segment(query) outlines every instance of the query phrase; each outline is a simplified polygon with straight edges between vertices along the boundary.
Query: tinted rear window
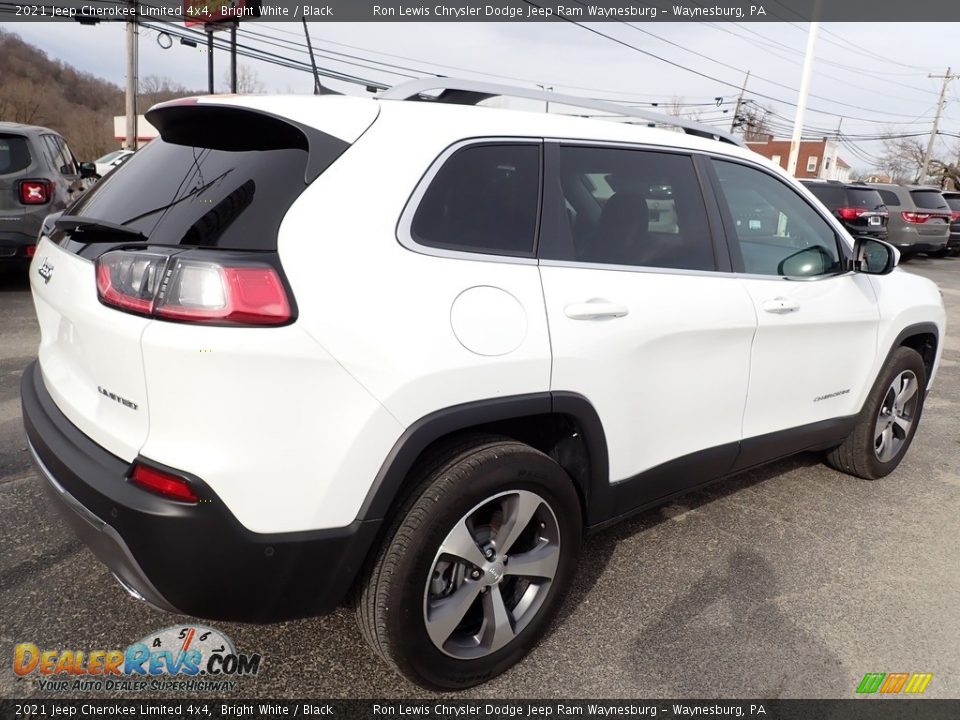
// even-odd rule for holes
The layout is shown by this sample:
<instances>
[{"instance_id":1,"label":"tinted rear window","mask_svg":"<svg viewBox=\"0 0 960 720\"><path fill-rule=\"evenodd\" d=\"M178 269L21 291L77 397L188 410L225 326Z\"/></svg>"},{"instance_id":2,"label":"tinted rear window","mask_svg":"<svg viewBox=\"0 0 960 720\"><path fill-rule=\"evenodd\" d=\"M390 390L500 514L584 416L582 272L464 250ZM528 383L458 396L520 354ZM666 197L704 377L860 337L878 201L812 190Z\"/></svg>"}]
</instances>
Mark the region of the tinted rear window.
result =
<instances>
[{"instance_id":1,"label":"tinted rear window","mask_svg":"<svg viewBox=\"0 0 960 720\"><path fill-rule=\"evenodd\" d=\"M911 190L911 196L918 208L927 209L946 209L949 207L940 192L931 190Z\"/></svg>"},{"instance_id":2,"label":"tinted rear window","mask_svg":"<svg viewBox=\"0 0 960 720\"><path fill-rule=\"evenodd\" d=\"M850 207L860 207L873 210L884 204L880 194L876 190L856 188L847 188L847 202Z\"/></svg>"},{"instance_id":3,"label":"tinted rear window","mask_svg":"<svg viewBox=\"0 0 960 720\"><path fill-rule=\"evenodd\" d=\"M960 211L960 196L952 196L945 198L950 208L955 211Z\"/></svg>"},{"instance_id":4,"label":"tinted rear window","mask_svg":"<svg viewBox=\"0 0 960 720\"><path fill-rule=\"evenodd\" d=\"M31 159L29 143L25 137L13 135L0 135L0 175L10 174L24 170L31 164Z\"/></svg>"},{"instance_id":5,"label":"tinted rear window","mask_svg":"<svg viewBox=\"0 0 960 720\"><path fill-rule=\"evenodd\" d=\"M540 150L538 145L528 144L484 145L469 146L457 152L444 164L427 189L412 221L411 233L415 242L432 247L463 251L518 256L533 256L539 204L540 170Z\"/></svg>"},{"instance_id":6,"label":"tinted rear window","mask_svg":"<svg viewBox=\"0 0 960 720\"><path fill-rule=\"evenodd\" d=\"M236 249L276 250L278 227L290 207L307 186L308 165L316 172L316 160L311 154L327 155L324 168L348 146L338 139L311 130L309 142L301 130L281 120L255 113L219 108L175 108L157 121L163 137L152 141L82 197L67 213L119 224L146 235L152 244L197 246Z\"/></svg>"},{"instance_id":7,"label":"tinted rear window","mask_svg":"<svg viewBox=\"0 0 960 720\"><path fill-rule=\"evenodd\" d=\"M844 205L845 201L843 186L832 186L814 185L807 187L821 202L829 208L833 209Z\"/></svg>"}]
</instances>

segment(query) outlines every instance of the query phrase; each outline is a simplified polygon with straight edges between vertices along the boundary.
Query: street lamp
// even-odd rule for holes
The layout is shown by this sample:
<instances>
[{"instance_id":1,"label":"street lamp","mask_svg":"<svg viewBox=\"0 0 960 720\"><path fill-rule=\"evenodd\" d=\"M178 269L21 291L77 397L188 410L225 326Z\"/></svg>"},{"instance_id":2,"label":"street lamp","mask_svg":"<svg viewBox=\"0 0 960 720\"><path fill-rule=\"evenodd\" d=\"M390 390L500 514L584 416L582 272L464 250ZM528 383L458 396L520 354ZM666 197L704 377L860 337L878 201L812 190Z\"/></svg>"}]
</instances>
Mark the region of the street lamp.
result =
<instances>
[{"instance_id":1,"label":"street lamp","mask_svg":"<svg viewBox=\"0 0 960 720\"><path fill-rule=\"evenodd\" d=\"M553 91L555 87L551 86L547 86L540 84L536 86L545 91ZM545 112L549 114L549 99L546 102Z\"/></svg>"}]
</instances>

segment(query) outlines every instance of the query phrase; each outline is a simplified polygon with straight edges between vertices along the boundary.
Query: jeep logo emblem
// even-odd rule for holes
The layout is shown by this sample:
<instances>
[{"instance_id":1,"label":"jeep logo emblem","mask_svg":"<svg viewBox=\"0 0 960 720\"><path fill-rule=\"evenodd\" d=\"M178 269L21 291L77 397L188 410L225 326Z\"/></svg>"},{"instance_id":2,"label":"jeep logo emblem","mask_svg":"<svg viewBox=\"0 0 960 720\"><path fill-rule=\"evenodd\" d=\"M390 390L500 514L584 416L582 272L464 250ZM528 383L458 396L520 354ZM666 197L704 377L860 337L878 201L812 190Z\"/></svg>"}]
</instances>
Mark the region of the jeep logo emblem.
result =
<instances>
[{"instance_id":1,"label":"jeep logo emblem","mask_svg":"<svg viewBox=\"0 0 960 720\"><path fill-rule=\"evenodd\" d=\"M41 266L38 270L38 274L44 279L45 284L48 284L52 276L54 268L53 264L45 257L42 262Z\"/></svg>"}]
</instances>

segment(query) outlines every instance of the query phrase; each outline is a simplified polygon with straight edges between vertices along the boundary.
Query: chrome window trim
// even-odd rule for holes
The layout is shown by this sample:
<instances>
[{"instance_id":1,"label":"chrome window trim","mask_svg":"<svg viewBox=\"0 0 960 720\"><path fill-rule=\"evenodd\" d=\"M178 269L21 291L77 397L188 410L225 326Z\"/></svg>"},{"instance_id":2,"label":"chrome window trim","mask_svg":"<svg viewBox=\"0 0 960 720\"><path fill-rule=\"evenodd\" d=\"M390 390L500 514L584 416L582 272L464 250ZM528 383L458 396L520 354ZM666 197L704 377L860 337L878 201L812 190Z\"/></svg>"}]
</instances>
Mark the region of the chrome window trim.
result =
<instances>
[{"instance_id":1,"label":"chrome window trim","mask_svg":"<svg viewBox=\"0 0 960 720\"><path fill-rule=\"evenodd\" d=\"M442 167L457 152L470 146L498 144L514 144L542 146L544 138L536 137L501 136L475 137L455 142L442 151L432 163L421 178L407 202L400 216L396 231L397 240L404 247L419 254L451 259L457 259L537 266L537 258L439 248L417 243L412 234L412 222L425 194Z\"/></svg>"}]
</instances>

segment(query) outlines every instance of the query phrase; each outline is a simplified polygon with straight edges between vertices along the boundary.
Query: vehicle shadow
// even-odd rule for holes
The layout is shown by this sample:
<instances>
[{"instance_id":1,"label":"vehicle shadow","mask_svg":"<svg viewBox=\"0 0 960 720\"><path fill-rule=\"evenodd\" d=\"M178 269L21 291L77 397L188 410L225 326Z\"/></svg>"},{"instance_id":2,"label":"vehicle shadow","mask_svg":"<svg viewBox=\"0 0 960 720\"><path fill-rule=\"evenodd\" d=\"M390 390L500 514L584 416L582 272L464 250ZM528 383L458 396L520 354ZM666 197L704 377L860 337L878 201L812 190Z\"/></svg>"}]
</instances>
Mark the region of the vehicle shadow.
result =
<instances>
[{"instance_id":1,"label":"vehicle shadow","mask_svg":"<svg viewBox=\"0 0 960 720\"><path fill-rule=\"evenodd\" d=\"M745 547L724 558L704 558L701 575L691 587L648 616L623 630L637 636L631 639L626 660L634 687L675 687L688 697L697 696L697 688L713 686L704 678L717 675L741 678L750 686L729 690L764 697L781 697L818 687L825 697L837 697L848 691L846 674L836 671L841 664L840 656L786 614L774 600L781 594L779 579L782 571L759 551ZM642 533L648 532L676 516L676 506L666 503L586 539L575 582L550 631L551 635L579 610L605 572L619 544ZM727 479L682 497L682 512L691 512L796 469L814 467L822 463L822 453L805 453ZM736 668L753 668L749 674L738 672Z\"/></svg>"},{"instance_id":2,"label":"vehicle shadow","mask_svg":"<svg viewBox=\"0 0 960 720\"><path fill-rule=\"evenodd\" d=\"M584 541L576 583L571 589L557 617L554 628L571 615L591 591L599 578L603 575L616 548L623 540L648 531L670 519L670 515L664 511L671 503L666 502L636 515L610 528L589 536ZM804 453L721 480L709 486L682 496L683 506L689 510L695 510L795 469L818 466L823 462L821 453Z\"/></svg>"},{"instance_id":3,"label":"vehicle shadow","mask_svg":"<svg viewBox=\"0 0 960 720\"><path fill-rule=\"evenodd\" d=\"M23 292L29 290L28 264L17 263L9 266L0 265L0 293L7 292Z\"/></svg>"}]
</instances>

